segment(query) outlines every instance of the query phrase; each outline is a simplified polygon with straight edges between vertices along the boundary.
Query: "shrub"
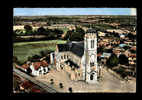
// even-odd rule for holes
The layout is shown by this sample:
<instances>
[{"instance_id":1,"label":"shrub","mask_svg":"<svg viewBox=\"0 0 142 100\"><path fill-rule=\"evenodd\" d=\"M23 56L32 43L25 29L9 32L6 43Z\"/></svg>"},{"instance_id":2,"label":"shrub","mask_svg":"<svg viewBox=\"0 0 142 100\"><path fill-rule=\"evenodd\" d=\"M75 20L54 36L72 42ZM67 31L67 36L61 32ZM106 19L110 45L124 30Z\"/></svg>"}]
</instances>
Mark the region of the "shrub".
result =
<instances>
[{"instance_id":1,"label":"shrub","mask_svg":"<svg viewBox=\"0 0 142 100\"><path fill-rule=\"evenodd\" d=\"M119 61L118 57L114 54L112 54L106 62L107 66L111 68L118 65Z\"/></svg>"},{"instance_id":2,"label":"shrub","mask_svg":"<svg viewBox=\"0 0 142 100\"><path fill-rule=\"evenodd\" d=\"M119 63L124 65L128 65L128 57L127 57L123 54L122 53L119 57Z\"/></svg>"}]
</instances>

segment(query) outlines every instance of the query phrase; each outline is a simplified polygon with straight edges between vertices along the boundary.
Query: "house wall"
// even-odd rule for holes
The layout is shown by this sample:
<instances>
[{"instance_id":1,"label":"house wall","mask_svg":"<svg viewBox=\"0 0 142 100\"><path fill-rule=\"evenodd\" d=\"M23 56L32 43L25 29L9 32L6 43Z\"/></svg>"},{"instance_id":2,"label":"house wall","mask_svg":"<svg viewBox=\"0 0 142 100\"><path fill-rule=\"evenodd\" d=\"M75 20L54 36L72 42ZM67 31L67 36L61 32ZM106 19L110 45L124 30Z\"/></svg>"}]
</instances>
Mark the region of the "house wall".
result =
<instances>
[{"instance_id":1,"label":"house wall","mask_svg":"<svg viewBox=\"0 0 142 100\"><path fill-rule=\"evenodd\" d=\"M30 66L30 67L32 71L32 75L36 76L43 75L43 74L48 72L48 67L39 66L41 67L37 70L34 69L33 65ZM45 68L45 72L44 70ZM41 71L41 72L40 73L40 71Z\"/></svg>"}]
</instances>

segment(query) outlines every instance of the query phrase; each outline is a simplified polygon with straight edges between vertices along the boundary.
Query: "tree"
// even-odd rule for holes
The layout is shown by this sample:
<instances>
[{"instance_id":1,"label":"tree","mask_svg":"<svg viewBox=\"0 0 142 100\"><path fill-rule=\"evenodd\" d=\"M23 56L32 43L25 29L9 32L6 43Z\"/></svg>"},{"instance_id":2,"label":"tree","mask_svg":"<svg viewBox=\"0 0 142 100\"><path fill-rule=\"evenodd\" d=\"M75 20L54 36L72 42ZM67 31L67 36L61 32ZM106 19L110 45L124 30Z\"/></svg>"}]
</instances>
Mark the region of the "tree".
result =
<instances>
[{"instance_id":1,"label":"tree","mask_svg":"<svg viewBox=\"0 0 142 100\"><path fill-rule=\"evenodd\" d=\"M82 28L76 27L76 32L78 32L84 34L85 34L85 32Z\"/></svg>"},{"instance_id":2,"label":"tree","mask_svg":"<svg viewBox=\"0 0 142 100\"><path fill-rule=\"evenodd\" d=\"M37 29L38 34L42 34L40 35L45 34L46 34L46 29L43 27L41 27Z\"/></svg>"},{"instance_id":3,"label":"tree","mask_svg":"<svg viewBox=\"0 0 142 100\"><path fill-rule=\"evenodd\" d=\"M119 63L123 65L127 65L128 63L128 57L125 56L127 55L121 54L119 57Z\"/></svg>"},{"instance_id":4,"label":"tree","mask_svg":"<svg viewBox=\"0 0 142 100\"><path fill-rule=\"evenodd\" d=\"M71 31L67 31L66 35L64 37L65 40L69 39L73 31L69 30Z\"/></svg>"},{"instance_id":5,"label":"tree","mask_svg":"<svg viewBox=\"0 0 142 100\"><path fill-rule=\"evenodd\" d=\"M48 34L48 39L52 39L50 40L55 39L57 38L57 34L54 32L50 32L52 33Z\"/></svg>"},{"instance_id":6,"label":"tree","mask_svg":"<svg viewBox=\"0 0 142 100\"><path fill-rule=\"evenodd\" d=\"M39 61L39 59L42 58L39 55L33 55L31 58L29 57L28 60L32 61L33 62ZM31 60L30 59L31 59Z\"/></svg>"},{"instance_id":7,"label":"tree","mask_svg":"<svg viewBox=\"0 0 142 100\"><path fill-rule=\"evenodd\" d=\"M61 36L63 33L63 31L58 29L56 29L52 31L57 34L57 38L61 37Z\"/></svg>"},{"instance_id":8,"label":"tree","mask_svg":"<svg viewBox=\"0 0 142 100\"><path fill-rule=\"evenodd\" d=\"M130 47L126 45L127 46L122 47L126 50L130 49Z\"/></svg>"},{"instance_id":9,"label":"tree","mask_svg":"<svg viewBox=\"0 0 142 100\"><path fill-rule=\"evenodd\" d=\"M26 34L32 33L32 26L29 25L25 25L24 28L26 30Z\"/></svg>"},{"instance_id":10,"label":"tree","mask_svg":"<svg viewBox=\"0 0 142 100\"><path fill-rule=\"evenodd\" d=\"M113 68L111 67L117 66L119 62L119 58L116 56L118 55L112 54L109 58L106 63L108 67Z\"/></svg>"},{"instance_id":11,"label":"tree","mask_svg":"<svg viewBox=\"0 0 142 100\"><path fill-rule=\"evenodd\" d=\"M84 40L84 35L81 33L77 32L73 32L69 38L69 40L74 41L80 41Z\"/></svg>"},{"instance_id":12,"label":"tree","mask_svg":"<svg viewBox=\"0 0 142 100\"><path fill-rule=\"evenodd\" d=\"M104 46L100 46L102 47L97 48L97 52L99 53L103 53L104 51Z\"/></svg>"},{"instance_id":13,"label":"tree","mask_svg":"<svg viewBox=\"0 0 142 100\"><path fill-rule=\"evenodd\" d=\"M25 25L24 28L26 31L31 31L32 29L33 28L29 25Z\"/></svg>"}]
</instances>

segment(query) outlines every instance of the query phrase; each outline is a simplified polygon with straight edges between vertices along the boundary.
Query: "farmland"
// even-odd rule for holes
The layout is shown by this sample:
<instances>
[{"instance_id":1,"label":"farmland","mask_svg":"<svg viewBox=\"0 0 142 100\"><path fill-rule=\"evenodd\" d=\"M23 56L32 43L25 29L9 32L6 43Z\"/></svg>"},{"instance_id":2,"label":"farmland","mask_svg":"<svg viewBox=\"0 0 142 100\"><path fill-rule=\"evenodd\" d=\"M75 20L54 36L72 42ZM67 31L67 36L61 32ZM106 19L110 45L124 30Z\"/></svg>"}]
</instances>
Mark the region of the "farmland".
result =
<instances>
[{"instance_id":1,"label":"farmland","mask_svg":"<svg viewBox=\"0 0 142 100\"><path fill-rule=\"evenodd\" d=\"M66 41L60 40L49 40L47 41L43 41L29 42L22 42L14 43L13 46L13 55L17 57L20 62L23 63L27 60L27 58L32 56L35 55L40 55L40 51L46 51L44 50L54 51L56 47L56 44L59 44L66 43Z\"/></svg>"}]
</instances>

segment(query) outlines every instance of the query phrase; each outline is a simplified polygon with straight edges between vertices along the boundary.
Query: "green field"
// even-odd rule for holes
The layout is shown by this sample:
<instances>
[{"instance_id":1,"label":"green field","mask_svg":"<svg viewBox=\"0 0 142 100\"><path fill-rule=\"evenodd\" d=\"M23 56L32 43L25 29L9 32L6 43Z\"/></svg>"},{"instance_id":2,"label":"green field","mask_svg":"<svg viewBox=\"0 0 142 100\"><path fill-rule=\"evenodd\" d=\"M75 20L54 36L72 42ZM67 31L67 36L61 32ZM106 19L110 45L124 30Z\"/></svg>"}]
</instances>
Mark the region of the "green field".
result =
<instances>
[{"instance_id":1,"label":"green field","mask_svg":"<svg viewBox=\"0 0 142 100\"><path fill-rule=\"evenodd\" d=\"M67 28L61 28L61 31L62 29L65 34L66 32L70 30Z\"/></svg>"},{"instance_id":2,"label":"green field","mask_svg":"<svg viewBox=\"0 0 142 100\"><path fill-rule=\"evenodd\" d=\"M28 57L32 57L34 55L40 55L40 51L50 50L51 51L55 51L56 45L57 44L62 44L67 42L63 40L50 40L48 41L43 41L29 42L22 42L14 43L13 46L13 55L17 57L20 62L22 63L26 61Z\"/></svg>"}]
</instances>

